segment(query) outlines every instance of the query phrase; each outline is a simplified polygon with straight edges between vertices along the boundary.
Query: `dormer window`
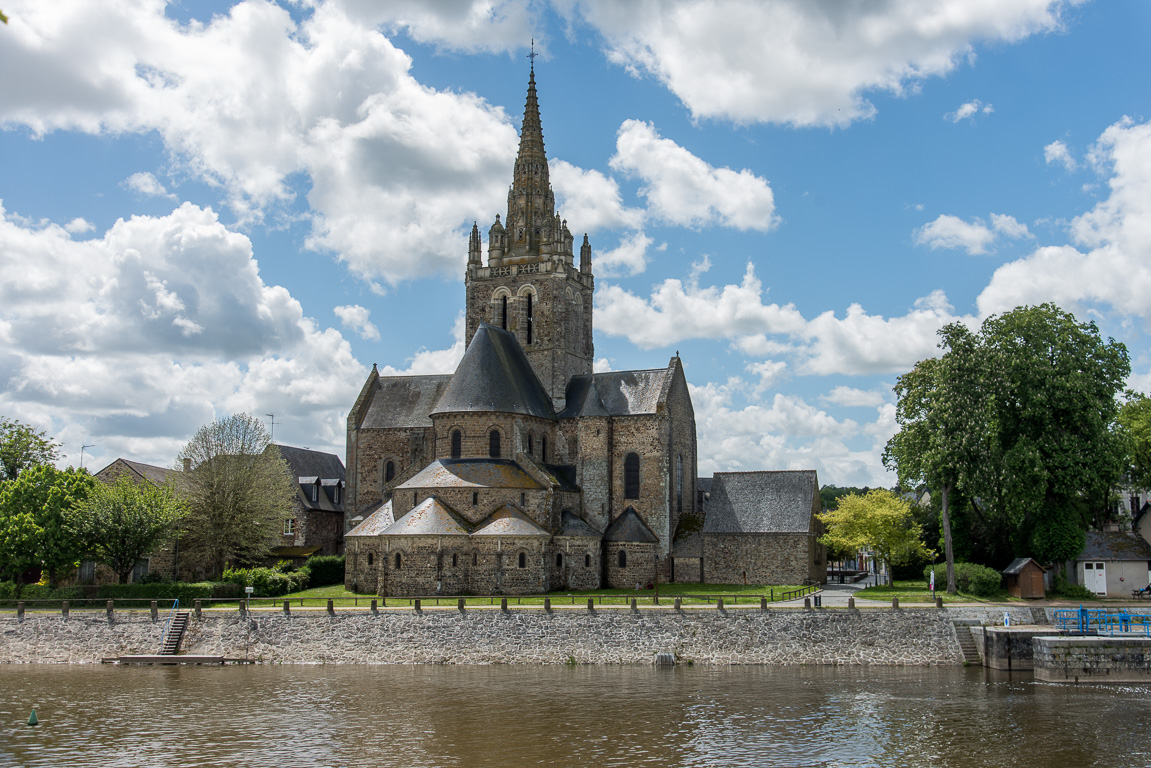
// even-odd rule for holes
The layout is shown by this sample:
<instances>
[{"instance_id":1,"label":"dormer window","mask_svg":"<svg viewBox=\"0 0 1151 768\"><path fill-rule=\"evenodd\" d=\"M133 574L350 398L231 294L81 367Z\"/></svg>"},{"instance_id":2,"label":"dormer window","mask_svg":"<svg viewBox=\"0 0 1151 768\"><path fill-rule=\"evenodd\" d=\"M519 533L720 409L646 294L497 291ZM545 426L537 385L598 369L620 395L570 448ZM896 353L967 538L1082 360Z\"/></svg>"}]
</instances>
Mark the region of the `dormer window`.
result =
<instances>
[{"instance_id":1,"label":"dormer window","mask_svg":"<svg viewBox=\"0 0 1151 768\"><path fill-rule=\"evenodd\" d=\"M341 492L341 485L337 482L333 489L334 503L336 504L340 504Z\"/></svg>"},{"instance_id":2,"label":"dormer window","mask_svg":"<svg viewBox=\"0 0 1151 768\"><path fill-rule=\"evenodd\" d=\"M318 500L320 483L318 480L312 485L311 492L311 502L317 502Z\"/></svg>"}]
</instances>

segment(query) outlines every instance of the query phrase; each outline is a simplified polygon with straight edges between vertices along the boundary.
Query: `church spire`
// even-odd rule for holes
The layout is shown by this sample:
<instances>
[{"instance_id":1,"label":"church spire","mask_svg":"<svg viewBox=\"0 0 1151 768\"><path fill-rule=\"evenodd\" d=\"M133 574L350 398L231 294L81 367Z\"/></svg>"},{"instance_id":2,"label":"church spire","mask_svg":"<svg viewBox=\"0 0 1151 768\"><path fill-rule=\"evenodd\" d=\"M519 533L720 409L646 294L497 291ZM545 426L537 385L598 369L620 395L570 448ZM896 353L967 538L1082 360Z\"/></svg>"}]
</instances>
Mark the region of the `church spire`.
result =
<instances>
[{"instance_id":1,"label":"church spire","mask_svg":"<svg viewBox=\"0 0 1151 768\"><path fill-rule=\"evenodd\" d=\"M534 72L534 46L527 95L518 151L513 173L513 182L508 194L508 210L506 224L508 235L508 257L513 259L546 257L561 251L557 242L562 233L555 230L555 205L544 144Z\"/></svg>"}]
</instances>

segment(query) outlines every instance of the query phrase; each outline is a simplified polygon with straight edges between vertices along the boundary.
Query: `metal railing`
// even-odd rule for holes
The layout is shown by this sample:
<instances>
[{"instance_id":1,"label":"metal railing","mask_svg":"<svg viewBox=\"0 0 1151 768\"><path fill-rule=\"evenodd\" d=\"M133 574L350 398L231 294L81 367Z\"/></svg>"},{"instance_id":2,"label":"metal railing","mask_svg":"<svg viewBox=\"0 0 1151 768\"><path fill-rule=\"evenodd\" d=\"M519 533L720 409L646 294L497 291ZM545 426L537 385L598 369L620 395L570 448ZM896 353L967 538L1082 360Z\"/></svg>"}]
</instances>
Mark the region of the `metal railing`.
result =
<instances>
[{"instance_id":1,"label":"metal railing","mask_svg":"<svg viewBox=\"0 0 1151 768\"><path fill-rule=\"evenodd\" d=\"M1151 615L1139 614L1132 614L1122 610L1096 609L1088 609L1081 606L1077 609L1059 609L1054 612L1054 624L1060 631L1080 635L1107 633L1113 636L1115 632L1134 632L1136 627L1142 627L1144 634L1151 636Z\"/></svg>"},{"instance_id":2,"label":"metal railing","mask_svg":"<svg viewBox=\"0 0 1151 768\"><path fill-rule=\"evenodd\" d=\"M168 615L164 623L160 639L161 651L167 638L169 629L174 616L177 611L179 604L179 598L174 599Z\"/></svg>"}]
</instances>

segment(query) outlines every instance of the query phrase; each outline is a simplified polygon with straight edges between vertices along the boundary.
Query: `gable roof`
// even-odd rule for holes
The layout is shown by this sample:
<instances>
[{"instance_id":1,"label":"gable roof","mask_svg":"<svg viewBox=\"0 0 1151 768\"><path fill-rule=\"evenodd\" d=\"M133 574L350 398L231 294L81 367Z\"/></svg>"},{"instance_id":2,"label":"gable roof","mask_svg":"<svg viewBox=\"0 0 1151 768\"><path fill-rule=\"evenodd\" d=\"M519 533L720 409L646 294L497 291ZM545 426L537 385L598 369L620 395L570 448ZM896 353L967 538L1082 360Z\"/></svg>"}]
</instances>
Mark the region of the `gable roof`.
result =
<instances>
[{"instance_id":1,"label":"gable roof","mask_svg":"<svg viewBox=\"0 0 1151 768\"><path fill-rule=\"evenodd\" d=\"M328 480L345 480L345 468L338 455L302 448L277 444L270 444L267 449L277 451L287 464L294 478L301 482L306 478Z\"/></svg>"},{"instance_id":2,"label":"gable roof","mask_svg":"<svg viewBox=\"0 0 1151 768\"><path fill-rule=\"evenodd\" d=\"M816 472L812 470L792 471L732 472L714 473L704 525L704 533L808 533L813 531L812 513L818 491Z\"/></svg>"},{"instance_id":3,"label":"gable roof","mask_svg":"<svg viewBox=\"0 0 1151 768\"><path fill-rule=\"evenodd\" d=\"M537 490L543 487L514 461L507 459L436 459L414 476L395 487L399 489L440 488L508 488Z\"/></svg>"},{"instance_id":4,"label":"gable roof","mask_svg":"<svg viewBox=\"0 0 1151 768\"><path fill-rule=\"evenodd\" d=\"M1087 531L1084 549L1076 560L1112 560L1116 561L1133 560L1142 560L1151 561L1151 545L1136 533L1124 531Z\"/></svg>"},{"instance_id":5,"label":"gable roof","mask_svg":"<svg viewBox=\"0 0 1151 768\"><path fill-rule=\"evenodd\" d=\"M629 506L626 510L609 525L603 535L604 541L619 542L631 542L652 543L659 542L658 538L633 508Z\"/></svg>"},{"instance_id":6,"label":"gable roof","mask_svg":"<svg viewBox=\"0 0 1151 768\"><path fill-rule=\"evenodd\" d=\"M1028 563L1033 563L1046 573L1048 569L1043 566L1032 558L1017 558L1010 563L1007 568L1001 572L1006 575L1018 575Z\"/></svg>"},{"instance_id":7,"label":"gable roof","mask_svg":"<svg viewBox=\"0 0 1151 768\"><path fill-rule=\"evenodd\" d=\"M427 376L409 376L379 377L372 392L365 416L359 424L359 428L405 428L426 427L432 425L430 415L453 378L449 375L431 375Z\"/></svg>"},{"instance_id":8,"label":"gable roof","mask_svg":"<svg viewBox=\"0 0 1151 768\"><path fill-rule=\"evenodd\" d=\"M377 536L395 522L392 509L392 502L390 499L384 502L378 503L374 508L370 507L366 518L345 535L345 537L368 537Z\"/></svg>"},{"instance_id":9,"label":"gable roof","mask_svg":"<svg viewBox=\"0 0 1151 768\"><path fill-rule=\"evenodd\" d=\"M486 412L515 413L553 420L555 415L551 400L541 384L514 334L481 322L441 398L431 413Z\"/></svg>"},{"instance_id":10,"label":"gable roof","mask_svg":"<svg viewBox=\"0 0 1151 768\"><path fill-rule=\"evenodd\" d=\"M422 535L459 535L466 536L470 533L468 523L453 511L445 502L433 496L426 499L382 531L378 535L393 536Z\"/></svg>"},{"instance_id":11,"label":"gable roof","mask_svg":"<svg viewBox=\"0 0 1151 768\"><path fill-rule=\"evenodd\" d=\"M566 510L561 513L561 529L557 536L586 537L599 538L602 534L581 518Z\"/></svg>"},{"instance_id":12,"label":"gable roof","mask_svg":"<svg viewBox=\"0 0 1151 768\"><path fill-rule=\"evenodd\" d=\"M515 506L508 504L499 508L477 526L471 535L476 536L551 536L548 532Z\"/></svg>"},{"instance_id":13,"label":"gable roof","mask_svg":"<svg viewBox=\"0 0 1151 768\"><path fill-rule=\"evenodd\" d=\"M156 485L162 485L167 482L175 470L134 461L122 458L118 458L107 466L95 473L94 476L98 476L112 468L118 463L123 465L133 474Z\"/></svg>"},{"instance_id":14,"label":"gable roof","mask_svg":"<svg viewBox=\"0 0 1151 768\"><path fill-rule=\"evenodd\" d=\"M572 418L584 416L614 416L655 414L668 377L673 371L669 368L642 370L606 372L573 376L567 387L565 408L559 418Z\"/></svg>"}]
</instances>

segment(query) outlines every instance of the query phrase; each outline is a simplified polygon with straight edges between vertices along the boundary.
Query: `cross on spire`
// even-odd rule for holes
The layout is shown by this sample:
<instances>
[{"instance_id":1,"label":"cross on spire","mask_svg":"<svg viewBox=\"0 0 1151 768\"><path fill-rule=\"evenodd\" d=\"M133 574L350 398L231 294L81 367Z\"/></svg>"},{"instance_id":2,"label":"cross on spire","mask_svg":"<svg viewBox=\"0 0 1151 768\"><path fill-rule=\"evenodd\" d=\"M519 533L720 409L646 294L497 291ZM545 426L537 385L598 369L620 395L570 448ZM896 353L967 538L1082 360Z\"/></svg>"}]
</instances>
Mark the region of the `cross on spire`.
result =
<instances>
[{"instance_id":1,"label":"cross on spire","mask_svg":"<svg viewBox=\"0 0 1151 768\"><path fill-rule=\"evenodd\" d=\"M534 60L538 54L534 53L534 35L531 40L531 48L530 52L527 57L530 59L531 65L531 70L534 74Z\"/></svg>"}]
</instances>

